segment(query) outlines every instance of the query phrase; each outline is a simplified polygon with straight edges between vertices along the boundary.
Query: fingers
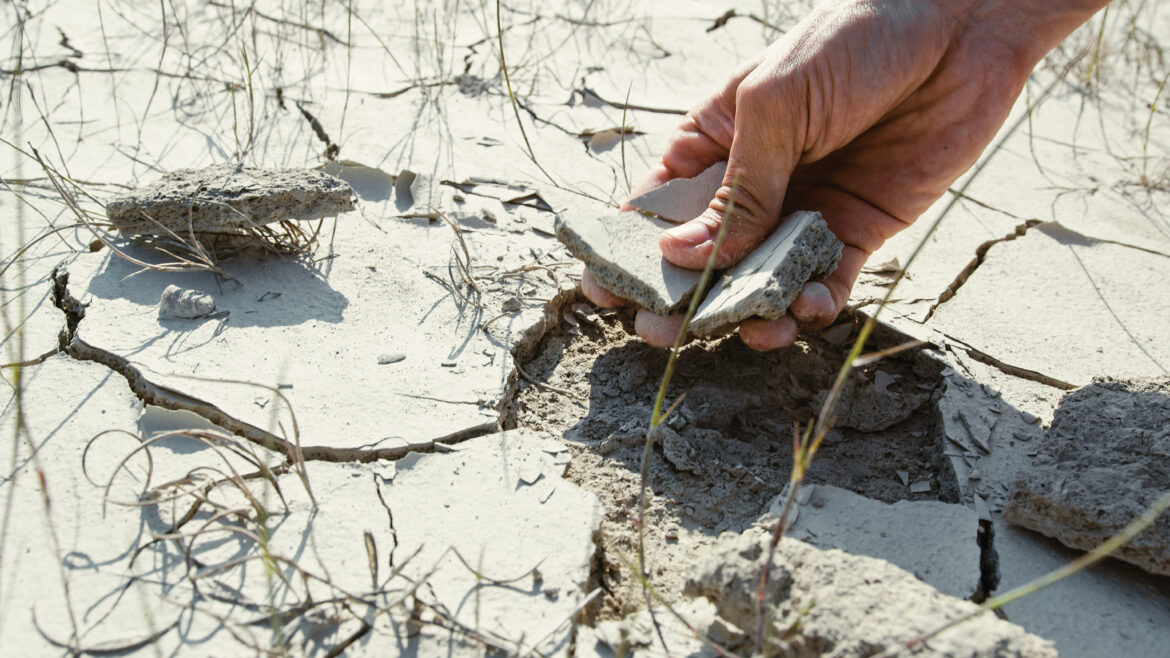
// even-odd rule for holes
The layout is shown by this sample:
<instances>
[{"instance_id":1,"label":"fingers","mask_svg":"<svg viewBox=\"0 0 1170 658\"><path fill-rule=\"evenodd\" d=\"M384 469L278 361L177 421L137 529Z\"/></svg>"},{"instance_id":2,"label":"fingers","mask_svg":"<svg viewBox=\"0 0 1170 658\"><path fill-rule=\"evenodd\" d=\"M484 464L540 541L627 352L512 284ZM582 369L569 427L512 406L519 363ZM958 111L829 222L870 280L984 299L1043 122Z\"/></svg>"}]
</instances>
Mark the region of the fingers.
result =
<instances>
[{"instance_id":1,"label":"fingers","mask_svg":"<svg viewBox=\"0 0 1170 658\"><path fill-rule=\"evenodd\" d=\"M656 347L673 347L683 323L684 315L660 316L643 309L639 309L635 318L635 332L647 343ZM689 342L689 335L684 342Z\"/></svg>"},{"instance_id":2,"label":"fingers","mask_svg":"<svg viewBox=\"0 0 1170 658\"><path fill-rule=\"evenodd\" d=\"M627 306L631 304L629 301L610 292L604 288L598 283L590 270L586 268L583 273L581 285L582 291L589 300L597 306L603 308L615 308Z\"/></svg>"},{"instance_id":3,"label":"fingers","mask_svg":"<svg viewBox=\"0 0 1170 658\"><path fill-rule=\"evenodd\" d=\"M741 325L739 331L740 337L747 346L758 351L769 351L788 347L794 342L799 331L797 323L790 314L774 320L766 320L758 318L754 318L744 321Z\"/></svg>"},{"instance_id":4,"label":"fingers","mask_svg":"<svg viewBox=\"0 0 1170 658\"><path fill-rule=\"evenodd\" d=\"M800 294L789 307L789 313L775 320L753 318L742 323L739 332L744 343L753 349L764 351L780 349L790 346L795 340L799 331L814 331L822 329L833 323L847 303L852 286L868 256L867 252L852 246L846 246L835 271L823 279L806 283Z\"/></svg>"},{"instance_id":5,"label":"fingers","mask_svg":"<svg viewBox=\"0 0 1170 658\"><path fill-rule=\"evenodd\" d=\"M635 332L647 343L656 347L672 347L682 326L683 315L660 316L640 308L635 316ZM615 295L599 285L590 270L586 267L582 279L582 290L586 297L597 306L604 308L622 307L631 305L630 301Z\"/></svg>"},{"instance_id":6,"label":"fingers","mask_svg":"<svg viewBox=\"0 0 1170 658\"><path fill-rule=\"evenodd\" d=\"M692 269L703 269L714 250L716 238L722 224L727 221L726 235L714 262L717 268L726 268L741 260L767 237L779 221L789 180L804 148L808 123L804 118L809 102L809 91L796 74L779 74L771 67L760 67L751 71L738 83L730 100L724 95L724 105L731 105L734 126L727 156L727 169L722 185L703 214L687 223L664 232L659 243L665 258L676 265ZM713 123L717 132L726 122L726 113L716 104L694 112L693 121L699 128Z\"/></svg>"}]
</instances>

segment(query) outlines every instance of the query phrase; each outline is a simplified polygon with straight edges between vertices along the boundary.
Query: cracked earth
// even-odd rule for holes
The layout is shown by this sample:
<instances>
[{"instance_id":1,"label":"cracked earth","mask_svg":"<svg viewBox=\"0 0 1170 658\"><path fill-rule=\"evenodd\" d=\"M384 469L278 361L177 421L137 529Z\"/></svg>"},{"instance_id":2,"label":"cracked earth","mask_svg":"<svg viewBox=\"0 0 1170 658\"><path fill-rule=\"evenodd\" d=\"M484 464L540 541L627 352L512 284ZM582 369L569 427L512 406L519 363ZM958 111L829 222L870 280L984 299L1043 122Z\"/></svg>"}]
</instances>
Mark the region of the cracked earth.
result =
<instances>
[{"instance_id":1,"label":"cracked earth","mask_svg":"<svg viewBox=\"0 0 1170 658\"><path fill-rule=\"evenodd\" d=\"M734 336L685 347L667 401L678 403L649 459L647 514L637 521L645 431L667 355L633 338L631 312L592 308L578 293L581 268L551 236L558 211L612 213L655 159L680 116L718 80L800 18L804 4L513 6L478 6L170 3L164 7L54 2L14 6L13 51L0 68L10 83L1 130L10 147L0 197L7 384L0 480L0 656L96 653L363 655L597 655L707 652L693 631L737 654L752 651L732 572L758 574L757 533L773 524L791 467L793 424L813 419L854 338L933 221L943 220L891 298L867 350L922 343L853 371L833 428L798 494L794 525L780 553L776 654L868 653L936 626L1074 559L1090 546L1061 534L1081 511L1106 521L1076 536L1100 542L1165 490L1164 472L1146 464L1169 456L1160 382L1170 373L1169 114L1152 101L1166 72L1149 54L1170 35L1166 16L1118 4L1142 37L1107 23L1108 71L1091 91L1069 79L1044 98L1021 99L982 168L871 258L837 324L777 354L752 353ZM358 208L314 226L315 241L293 255L253 247L221 256L212 271L110 230L102 204L171 170L238 161L257 166L321 168L353 186ZM1169 530L1162 519L1130 554L1100 564L940 640L937 655L1161 655L1170 638ZM1087 452L1062 458L1072 480L1100 481L1111 495L1054 501L1057 541L1005 520L1052 475L1050 439L1074 435ZM1034 94L1061 75L1084 76L1080 54L1099 34L1091 24L1039 65L1029 86ZM170 284L211 295L216 313L191 320L160 316L158 299ZM652 597L635 569L641 535ZM1100 454L1092 440L1134 448Z\"/></svg>"}]
</instances>

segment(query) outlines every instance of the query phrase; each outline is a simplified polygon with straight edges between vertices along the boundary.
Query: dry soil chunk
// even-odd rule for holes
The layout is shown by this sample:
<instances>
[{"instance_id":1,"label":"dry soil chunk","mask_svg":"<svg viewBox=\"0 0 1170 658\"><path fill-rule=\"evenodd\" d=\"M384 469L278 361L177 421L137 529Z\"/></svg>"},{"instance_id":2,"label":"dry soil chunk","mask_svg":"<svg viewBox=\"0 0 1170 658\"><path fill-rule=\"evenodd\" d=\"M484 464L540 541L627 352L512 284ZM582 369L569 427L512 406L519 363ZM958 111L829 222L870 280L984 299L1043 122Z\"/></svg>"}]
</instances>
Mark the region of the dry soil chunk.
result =
<instances>
[{"instance_id":1,"label":"dry soil chunk","mask_svg":"<svg viewBox=\"0 0 1170 658\"><path fill-rule=\"evenodd\" d=\"M215 311L215 300L211 295L194 290L184 289L174 285L169 285L164 290L161 296L159 306L159 316L187 319L193 319L205 316Z\"/></svg>"},{"instance_id":2,"label":"dry soil chunk","mask_svg":"<svg viewBox=\"0 0 1170 658\"><path fill-rule=\"evenodd\" d=\"M1003 514L1007 521L1042 533L1076 549L1089 550L1114 535L1170 489L1170 376L1150 379L1100 379L1065 396L1039 449L1036 465L1019 479ZM1113 555L1155 574L1170 575L1170 518L1163 514L1153 525Z\"/></svg>"},{"instance_id":3,"label":"dry soil chunk","mask_svg":"<svg viewBox=\"0 0 1170 658\"><path fill-rule=\"evenodd\" d=\"M726 170L727 162L718 162L697 176L687 179L674 179L659 187L629 201L630 205L655 214L662 218L678 222L690 221L704 212L722 184Z\"/></svg>"},{"instance_id":4,"label":"dry soil chunk","mask_svg":"<svg viewBox=\"0 0 1170 658\"><path fill-rule=\"evenodd\" d=\"M828 275L834 270L842 252L843 244L830 230L819 212L798 211L785 218L767 240L720 278L697 311L690 330L697 335L711 335L720 333L753 316L769 319L781 317L806 281Z\"/></svg>"},{"instance_id":5,"label":"dry soil chunk","mask_svg":"<svg viewBox=\"0 0 1170 658\"><path fill-rule=\"evenodd\" d=\"M662 315L681 310L688 302L701 276L701 272L684 269L668 263L662 256L658 243L659 234L674 224L634 212L627 212L617 215L598 218L590 215L568 213L557 217L556 236L575 257L586 263L601 286L615 294L631 300L641 307Z\"/></svg>"},{"instance_id":6,"label":"dry soil chunk","mask_svg":"<svg viewBox=\"0 0 1170 658\"><path fill-rule=\"evenodd\" d=\"M181 169L170 172L154 183L115 198L106 207L108 218L124 235L186 235L192 231L198 234L239 234L249 229L284 220L311 220L334 216L354 209L354 193L349 184L322 172L304 169L264 169L232 164L221 164L201 169Z\"/></svg>"},{"instance_id":7,"label":"dry soil chunk","mask_svg":"<svg viewBox=\"0 0 1170 658\"><path fill-rule=\"evenodd\" d=\"M886 560L912 573L926 583L951 596L968 599L978 586L980 551L975 539L979 519L974 511L964 506L934 501L915 501L903 500L891 505L830 485L803 486L800 492L809 491L809 499L793 524L792 535L822 549L839 549L852 553Z\"/></svg>"},{"instance_id":8,"label":"dry soil chunk","mask_svg":"<svg viewBox=\"0 0 1170 658\"><path fill-rule=\"evenodd\" d=\"M978 609L973 603L946 596L896 566L878 559L850 555L838 550L823 551L796 540L784 539L778 547L766 597L773 625L767 636L772 645L765 653L779 655L869 655L932 630ZM702 595L714 602L722 618L740 628L755 629L755 604L760 574L771 537L754 528L742 534L724 534L700 560L695 578L687 582L688 595ZM930 656L1057 656L1051 643L986 613L936 637L928 643Z\"/></svg>"}]
</instances>

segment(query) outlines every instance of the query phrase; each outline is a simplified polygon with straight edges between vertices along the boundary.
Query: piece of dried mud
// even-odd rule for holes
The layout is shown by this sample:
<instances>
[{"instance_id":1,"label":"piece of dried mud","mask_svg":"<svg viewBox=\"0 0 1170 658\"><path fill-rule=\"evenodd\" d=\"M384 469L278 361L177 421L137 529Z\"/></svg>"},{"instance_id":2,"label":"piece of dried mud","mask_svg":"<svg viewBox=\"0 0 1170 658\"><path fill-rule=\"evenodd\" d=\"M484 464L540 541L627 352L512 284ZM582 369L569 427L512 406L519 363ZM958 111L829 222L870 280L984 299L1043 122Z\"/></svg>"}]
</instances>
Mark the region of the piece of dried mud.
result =
<instances>
[{"instance_id":1,"label":"piece of dried mud","mask_svg":"<svg viewBox=\"0 0 1170 658\"><path fill-rule=\"evenodd\" d=\"M671 180L663 185L630 200L630 205L674 222L684 222L693 219L704 212L722 184L726 172L727 162L718 162L693 178Z\"/></svg>"},{"instance_id":2,"label":"piece of dried mud","mask_svg":"<svg viewBox=\"0 0 1170 658\"><path fill-rule=\"evenodd\" d=\"M182 238L192 233L239 235L271 223L289 220L312 220L335 216L354 209L354 193L350 185L323 172L305 169L265 169L233 164L220 164L201 169L183 169L172 171L153 183L114 198L106 206L107 217L123 235L164 236L177 235Z\"/></svg>"},{"instance_id":3,"label":"piece of dried mud","mask_svg":"<svg viewBox=\"0 0 1170 658\"><path fill-rule=\"evenodd\" d=\"M701 272L681 268L671 264L663 258L658 245L658 236L662 230L673 226L668 222L631 211L613 216L599 217L578 213L566 213L556 218L556 235L573 256L585 262L600 285L609 291L657 314L664 315L680 311L686 306L701 277Z\"/></svg>"},{"instance_id":4,"label":"piece of dried mud","mask_svg":"<svg viewBox=\"0 0 1170 658\"><path fill-rule=\"evenodd\" d=\"M1170 490L1170 377L1143 379L1096 379L1093 383L1066 395L1055 413L1050 429L1040 444L1035 466L1022 473L1003 512L1004 520L1053 537L1068 546L1088 551L1116 534ZM1170 575L1170 517L1164 515L1112 555L1154 574Z\"/></svg>"}]
</instances>

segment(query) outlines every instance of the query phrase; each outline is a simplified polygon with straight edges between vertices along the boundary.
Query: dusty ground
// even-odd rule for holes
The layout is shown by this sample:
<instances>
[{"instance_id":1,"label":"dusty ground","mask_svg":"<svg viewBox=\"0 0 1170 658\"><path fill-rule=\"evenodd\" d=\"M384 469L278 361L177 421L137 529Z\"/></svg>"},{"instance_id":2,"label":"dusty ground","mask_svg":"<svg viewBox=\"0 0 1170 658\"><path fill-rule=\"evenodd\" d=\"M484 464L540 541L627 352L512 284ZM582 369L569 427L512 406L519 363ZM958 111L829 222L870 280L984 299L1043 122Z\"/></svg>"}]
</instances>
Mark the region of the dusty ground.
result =
<instances>
[{"instance_id":1,"label":"dusty ground","mask_svg":"<svg viewBox=\"0 0 1170 658\"><path fill-rule=\"evenodd\" d=\"M788 481L791 470L793 425L816 417L816 391L826 391L844 359L849 343L834 345L812 336L783 352L762 354L749 350L735 337L688 346L680 355L667 406L685 392L686 397L669 418L664 446L656 446L649 467L650 502L646 515L646 544L657 586L670 598L678 597L700 549L724 531L740 532L756 522ZM522 385L511 417L517 426L554 432L577 444L567 477L603 500L603 583L607 590L607 615L623 615L643 605L642 590L626 568L636 557L640 473L646 430L668 353L632 338L632 317L626 311L600 314L586 303L566 310L566 321L544 340L540 353L523 368L533 378L550 386ZM934 400L939 393L941 364L912 350L889 358L856 374L862 382L880 374L892 381L880 400L845 400L842 411L866 405L868 420L890 427L866 432L839 426L826 440L809 475L809 482L830 483L889 503L904 499L957 501L957 487L945 457ZM895 332L884 331L874 340L874 350L900 344ZM929 490L912 494L906 482L929 482Z\"/></svg>"},{"instance_id":2,"label":"dusty ground","mask_svg":"<svg viewBox=\"0 0 1170 658\"><path fill-rule=\"evenodd\" d=\"M0 301L5 395L0 421L0 656L123 653L175 655L562 655L619 650L604 633L630 634L646 599L632 574L644 433L667 354L632 339L630 314L585 306L576 289L581 269L551 237L556 212L612 213L657 158L684 111L808 11L808 2L339 3L43 0L0 4L6 52L0 64ZM943 220L892 297L870 350L917 338L927 343L856 372L808 479L866 496L885 527L862 538L850 509L801 505L854 565L881 538L882 558L955 557L914 575L930 586L933 573L1006 591L1073 561L1081 553L1007 523L999 510L1038 459L1060 400L1104 375L1128 381L1170 373L1170 114L1166 100L1170 19L1162 3L1117 0L1040 64L979 168L871 258L837 327L773 355L749 352L735 336L685 348L666 402L681 401L649 462L646 552L653 584L667 600L688 605L682 587L707 547L757 523L789 477L792 425L812 418L855 332L936 220ZM188 264L106 227L104 203L171 170L232 163L329 171L353 184L358 209L306 227L295 254L253 250ZM1170 642L1170 581L1114 560L1006 606L1007 617L1070 656L1162 656ZM159 296L173 284L214 299L217 314L189 320L158 316ZM879 506L879 501L923 505L954 522L923 528L908 507ZM1089 401L1084 442L1094 439L1093 416L1114 413ZM975 552L977 516L993 531ZM1146 427L1152 452L1164 454L1163 436ZM829 622L865 613L824 607ZM1110 506L1132 516L1137 496Z\"/></svg>"}]
</instances>

